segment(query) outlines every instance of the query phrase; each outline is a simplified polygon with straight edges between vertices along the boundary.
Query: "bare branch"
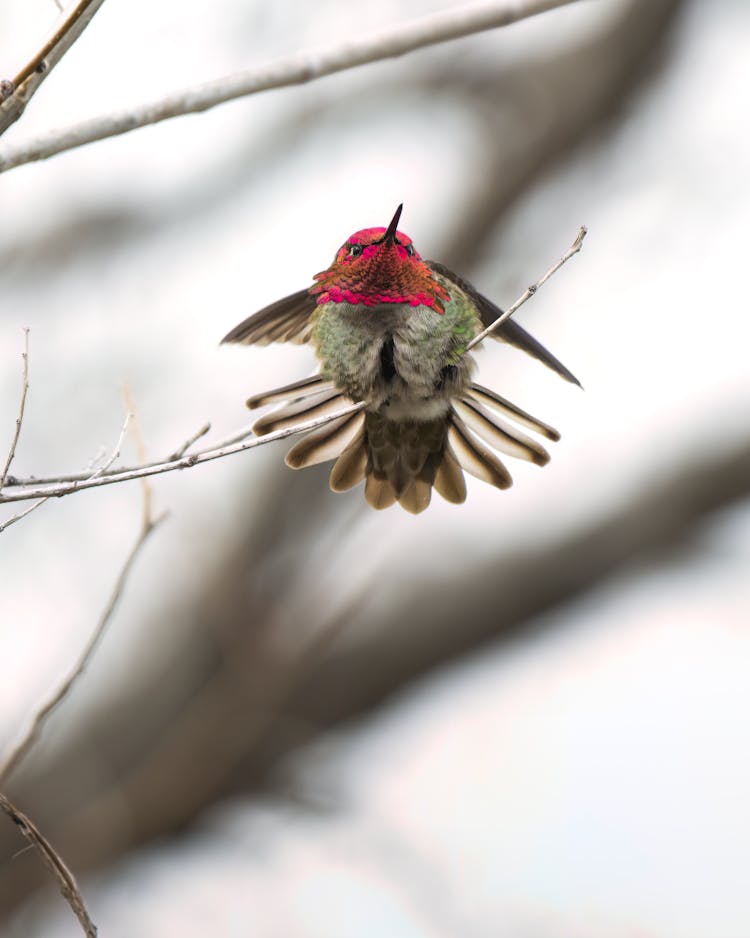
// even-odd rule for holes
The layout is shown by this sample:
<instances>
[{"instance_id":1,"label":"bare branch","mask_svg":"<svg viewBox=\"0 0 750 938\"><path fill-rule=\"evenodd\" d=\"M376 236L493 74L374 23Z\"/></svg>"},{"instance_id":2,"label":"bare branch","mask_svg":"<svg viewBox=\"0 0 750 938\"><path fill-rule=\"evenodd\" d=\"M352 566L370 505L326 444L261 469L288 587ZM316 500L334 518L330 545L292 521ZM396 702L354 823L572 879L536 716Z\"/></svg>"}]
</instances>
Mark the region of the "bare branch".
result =
<instances>
[{"instance_id":1,"label":"bare branch","mask_svg":"<svg viewBox=\"0 0 750 938\"><path fill-rule=\"evenodd\" d=\"M39 853L45 865L57 880L62 894L78 919L87 938L97 938L97 928L91 919L74 876L61 857L28 816L19 809L0 791L0 808L19 828L22 834Z\"/></svg>"},{"instance_id":2,"label":"bare branch","mask_svg":"<svg viewBox=\"0 0 750 938\"><path fill-rule=\"evenodd\" d=\"M175 470L190 468L195 465L241 452L304 432L315 429L341 417L353 414L365 408L365 401L350 405L332 414L317 418L305 423L275 431L264 436L245 439L250 431L242 433L243 441L186 455L176 460L167 460L130 469L105 472L95 478L89 476L79 480L57 483L53 480L42 484L37 480L13 480L13 485L19 487L22 491L0 494L0 504L45 497L59 497L90 488L132 480Z\"/></svg>"},{"instance_id":3,"label":"bare branch","mask_svg":"<svg viewBox=\"0 0 750 938\"><path fill-rule=\"evenodd\" d=\"M62 15L49 38L21 69L13 79L0 81L0 135L20 117L29 101L44 80L86 28L104 0L78 0L67 13L63 11Z\"/></svg>"},{"instance_id":4,"label":"bare branch","mask_svg":"<svg viewBox=\"0 0 750 938\"><path fill-rule=\"evenodd\" d=\"M29 328L24 328L24 350L22 354L23 365L22 378L22 389L19 410L19 415L16 421L15 430L11 445L0 480L0 492L7 481L10 466L13 460L20 434L24 416L26 399L29 387L28 377L29 365Z\"/></svg>"},{"instance_id":5,"label":"bare branch","mask_svg":"<svg viewBox=\"0 0 750 938\"><path fill-rule=\"evenodd\" d=\"M126 133L137 128L186 114L200 112L231 100L270 90L309 82L342 71L406 54L411 51L507 25L574 2L574 0L493 0L430 15L345 44L285 57L263 67L234 73L212 81L188 87L142 106L100 116L62 129L49 132L0 154L0 172L99 140Z\"/></svg>"},{"instance_id":6,"label":"bare branch","mask_svg":"<svg viewBox=\"0 0 750 938\"><path fill-rule=\"evenodd\" d=\"M480 343L500 326L503 322L509 318L529 299L534 295L541 286L575 254L579 252L587 232L586 227L582 225L574 241L564 256L545 273L543 277L527 288L523 294L492 323L469 342L466 347L466 353Z\"/></svg>"}]
</instances>

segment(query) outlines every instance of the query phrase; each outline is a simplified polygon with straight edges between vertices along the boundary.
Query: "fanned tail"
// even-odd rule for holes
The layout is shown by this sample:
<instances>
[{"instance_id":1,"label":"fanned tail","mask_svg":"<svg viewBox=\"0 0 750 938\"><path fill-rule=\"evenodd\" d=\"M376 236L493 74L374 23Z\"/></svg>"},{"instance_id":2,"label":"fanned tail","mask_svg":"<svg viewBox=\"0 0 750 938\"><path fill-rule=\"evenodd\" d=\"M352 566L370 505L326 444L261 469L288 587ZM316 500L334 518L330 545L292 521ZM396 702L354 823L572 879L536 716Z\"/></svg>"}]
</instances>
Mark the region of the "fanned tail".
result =
<instances>
[{"instance_id":1,"label":"fanned tail","mask_svg":"<svg viewBox=\"0 0 750 938\"><path fill-rule=\"evenodd\" d=\"M512 486L512 478L497 452L544 466L551 456L539 442L517 427L521 426L553 442L561 438L556 430L480 384L474 384L450 402L444 415L427 420L393 420L378 412L359 411L336 418L305 434L287 453L286 464L295 470L335 459L330 475L330 486L333 492L345 492L364 481L366 501L380 511L398 502L405 510L417 515L429 506L433 487L446 501L459 505L467 499L464 471L502 490ZM247 405L252 408L285 400L285 404L261 418L253 427L258 436L282 429L291 430L314 419L332 417L353 401L318 375L250 398Z\"/></svg>"}]
</instances>

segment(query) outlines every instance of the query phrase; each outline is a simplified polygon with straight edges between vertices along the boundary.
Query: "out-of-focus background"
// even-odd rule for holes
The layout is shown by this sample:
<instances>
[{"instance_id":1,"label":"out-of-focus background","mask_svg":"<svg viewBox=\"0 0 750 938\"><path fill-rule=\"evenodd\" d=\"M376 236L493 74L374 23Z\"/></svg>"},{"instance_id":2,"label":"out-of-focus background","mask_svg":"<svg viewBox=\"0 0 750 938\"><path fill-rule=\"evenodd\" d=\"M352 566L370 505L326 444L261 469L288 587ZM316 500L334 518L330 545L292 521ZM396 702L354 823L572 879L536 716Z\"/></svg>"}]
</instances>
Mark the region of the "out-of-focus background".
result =
<instances>
[{"instance_id":1,"label":"out-of-focus background","mask_svg":"<svg viewBox=\"0 0 750 938\"><path fill-rule=\"evenodd\" d=\"M315 360L307 347L218 348L220 336L252 311L309 283L352 230L386 223L403 200L403 225L423 255L449 263L506 306L589 226L585 248L518 315L580 378L583 394L508 346L490 344L479 354L482 381L562 430L548 468L513 464L515 486L504 494L472 481L464 507L435 502L424 516L368 510L360 491L334 496L327 490L326 467L294 474L283 465L283 443L153 480L155 503L172 514L145 547L100 652L6 792L33 817L75 871L102 936L310 938L554 938L745 938L749 933L750 791L750 389L748 304L744 282L750 224L749 6L745 0L620 0L576 4L513 26L162 124L0 175L0 453L10 444L20 392L22 327L31 327L31 388L14 470L19 476L81 470L115 443L123 417L122 385L131 387L149 457L164 457L209 419L216 439L245 423L244 397L311 372ZM41 89L0 149L42 131L302 49L335 44L456 2L181 2L111 1ZM94 626L140 524L141 491L132 482L51 502L0 535L0 742L8 748L74 661ZM7 820L0 827L0 932L9 938L74 936L79 927L32 852ZM12 74L58 15L52 0L5 0L0 10L0 73Z\"/></svg>"}]
</instances>

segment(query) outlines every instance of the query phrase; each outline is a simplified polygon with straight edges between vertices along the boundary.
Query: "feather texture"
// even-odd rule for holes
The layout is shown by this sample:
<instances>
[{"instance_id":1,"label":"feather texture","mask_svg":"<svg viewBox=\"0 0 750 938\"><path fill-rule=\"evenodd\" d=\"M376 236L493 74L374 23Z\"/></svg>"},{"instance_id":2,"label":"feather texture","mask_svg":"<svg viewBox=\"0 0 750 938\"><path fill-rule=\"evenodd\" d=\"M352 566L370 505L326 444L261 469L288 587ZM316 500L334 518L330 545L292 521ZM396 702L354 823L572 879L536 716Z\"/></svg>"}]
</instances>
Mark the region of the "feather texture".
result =
<instances>
[{"instance_id":1,"label":"feather texture","mask_svg":"<svg viewBox=\"0 0 750 938\"><path fill-rule=\"evenodd\" d=\"M388 479L376 476L374 473L369 473L366 479L365 490L365 497L368 503L377 510L382 510L391 506L396 502L396 494Z\"/></svg>"},{"instance_id":2,"label":"feather texture","mask_svg":"<svg viewBox=\"0 0 750 938\"><path fill-rule=\"evenodd\" d=\"M475 383L470 386L468 394L480 403L488 405L505 416L526 427L554 442L560 441L560 434L556 429L534 417L488 388Z\"/></svg>"},{"instance_id":3,"label":"feather texture","mask_svg":"<svg viewBox=\"0 0 750 938\"><path fill-rule=\"evenodd\" d=\"M336 419L308 433L290 449L285 458L286 465L294 469L301 469L337 458L344 451L363 424L364 416L361 412Z\"/></svg>"},{"instance_id":4,"label":"feather texture","mask_svg":"<svg viewBox=\"0 0 750 938\"><path fill-rule=\"evenodd\" d=\"M437 492L447 501L454 504L462 504L466 498L466 484L463 472L447 440L441 459L438 463L433 484Z\"/></svg>"},{"instance_id":5,"label":"feather texture","mask_svg":"<svg viewBox=\"0 0 750 938\"><path fill-rule=\"evenodd\" d=\"M468 472L481 480L501 489L508 489L512 484L512 478L507 469L497 456L475 437L456 413L452 413L448 433L448 440L461 466Z\"/></svg>"},{"instance_id":6,"label":"feather texture","mask_svg":"<svg viewBox=\"0 0 750 938\"><path fill-rule=\"evenodd\" d=\"M316 306L316 298L310 295L308 290L304 289L281 299L265 307L240 323L222 339L222 343L233 343L265 345L275 341L289 341L300 344L309 341L311 329L310 317Z\"/></svg>"},{"instance_id":7,"label":"feather texture","mask_svg":"<svg viewBox=\"0 0 750 938\"><path fill-rule=\"evenodd\" d=\"M414 477L398 497L398 502L404 509L413 514L418 514L425 510L430 504L432 486L430 482L418 477Z\"/></svg>"},{"instance_id":8,"label":"feather texture","mask_svg":"<svg viewBox=\"0 0 750 938\"><path fill-rule=\"evenodd\" d=\"M251 396L246 402L248 409L253 410L269 404L287 401L299 400L309 395L316 394L322 391L335 388L333 381L325 381L318 373L312 376L279 388Z\"/></svg>"},{"instance_id":9,"label":"feather texture","mask_svg":"<svg viewBox=\"0 0 750 938\"><path fill-rule=\"evenodd\" d=\"M343 492L349 490L365 479L368 462L368 455L365 443L364 422L363 426L354 438L338 457L331 471L329 482L331 490L335 492Z\"/></svg>"},{"instance_id":10,"label":"feather texture","mask_svg":"<svg viewBox=\"0 0 750 938\"><path fill-rule=\"evenodd\" d=\"M298 424L334 413L342 409L352 402L337 390L333 389L313 396L295 400L273 411L257 421L253 426L253 432L259 436L279 430L292 428Z\"/></svg>"},{"instance_id":11,"label":"feather texture","mask_svg":"<svg viewBox=\"0 0 750 938\"><path fill-rule=\"evenodd\" d=\"M548 452L537 442L511 426L477 402L469 398L453 400L454 411L459 414L467 426L492 447L508 455L533 462L539 465L546 465L550 458Z\"/></svg>"}]
</instances>

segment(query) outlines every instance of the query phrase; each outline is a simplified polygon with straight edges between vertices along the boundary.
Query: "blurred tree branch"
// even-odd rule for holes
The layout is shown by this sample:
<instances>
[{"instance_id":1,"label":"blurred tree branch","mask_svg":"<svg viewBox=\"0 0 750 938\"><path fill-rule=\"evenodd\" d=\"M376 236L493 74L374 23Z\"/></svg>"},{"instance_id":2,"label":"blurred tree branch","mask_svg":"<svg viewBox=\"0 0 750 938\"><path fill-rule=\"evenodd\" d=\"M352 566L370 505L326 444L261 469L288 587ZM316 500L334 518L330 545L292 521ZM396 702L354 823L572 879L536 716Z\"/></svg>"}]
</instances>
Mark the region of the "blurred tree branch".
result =
<instances>
[{"instance_id":1,"label":"blurred tree branch","mask_svg":"<svg viewBox=\"0 0 750 938\"><path fill-rule=\"evenodd\" d=\"M210 82L194 85L142 106L100 116L60 130L53 131L0 153L0 173L30 162L45 159L62 152L171 118L206 110L231 100L271 90L309 82L338 72L402 55L421 48L508 25L570 3L576 0L493 0L480 4L468 5L422 18L367 37L329 48L309 51L279 60L263 67L231 74Z\"/></svg>"}]
</instances>

